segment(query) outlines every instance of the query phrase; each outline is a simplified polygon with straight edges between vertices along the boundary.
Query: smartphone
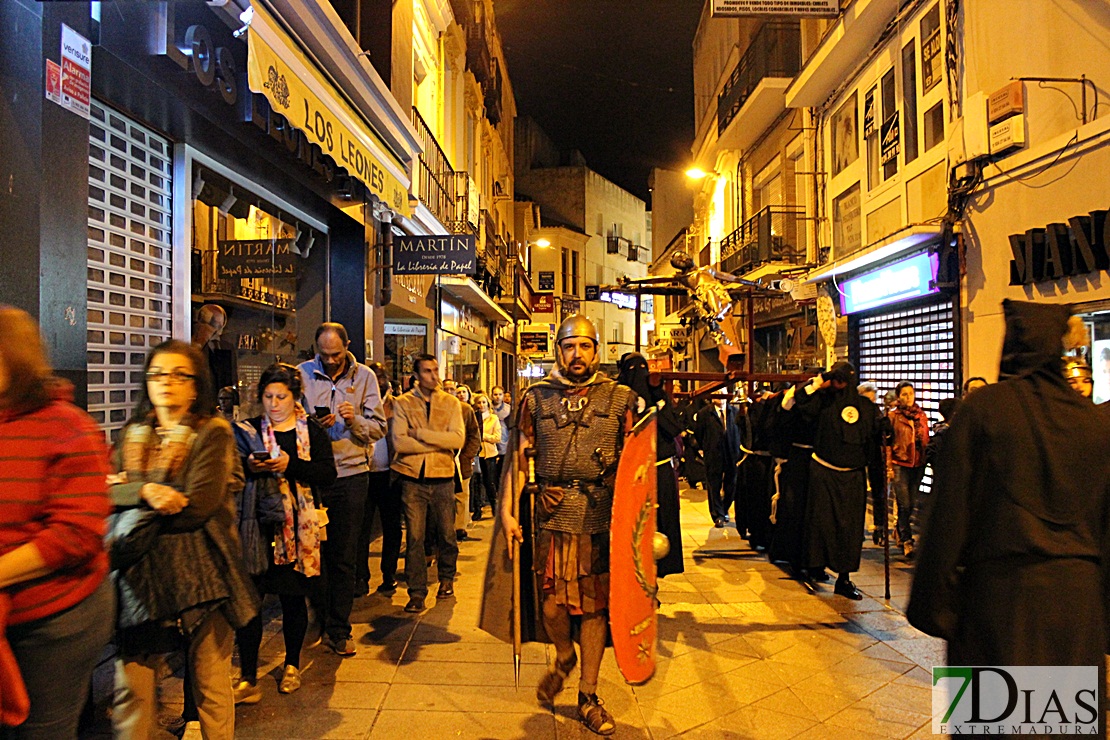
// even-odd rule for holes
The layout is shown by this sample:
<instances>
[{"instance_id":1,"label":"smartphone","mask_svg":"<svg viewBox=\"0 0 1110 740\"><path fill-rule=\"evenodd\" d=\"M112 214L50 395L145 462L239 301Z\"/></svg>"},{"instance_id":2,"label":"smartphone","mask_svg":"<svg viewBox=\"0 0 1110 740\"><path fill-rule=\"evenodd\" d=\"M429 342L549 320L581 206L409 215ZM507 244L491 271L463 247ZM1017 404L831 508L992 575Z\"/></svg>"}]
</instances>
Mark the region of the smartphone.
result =
<instances>
[{"instance_id":1,"label":"smartphone","mask_svg":"<svg viewBox=\"0 0 1110 740\"><path fill-rule=\"evenodd\" d=\"M329 407L316 406L314 410L317 418L322 418L332 413Z\"/></svg>"},{"instance_id":2,"label":"smartphone","mask_svg":"<svg viewBox=\"0 0 1110 740\"><path fill-rule=\"evenodd\" d=\"M253 451L250 456L257 462L264 462L270 459L270 454L265 451Z\"/></svg>"}]
</instances>

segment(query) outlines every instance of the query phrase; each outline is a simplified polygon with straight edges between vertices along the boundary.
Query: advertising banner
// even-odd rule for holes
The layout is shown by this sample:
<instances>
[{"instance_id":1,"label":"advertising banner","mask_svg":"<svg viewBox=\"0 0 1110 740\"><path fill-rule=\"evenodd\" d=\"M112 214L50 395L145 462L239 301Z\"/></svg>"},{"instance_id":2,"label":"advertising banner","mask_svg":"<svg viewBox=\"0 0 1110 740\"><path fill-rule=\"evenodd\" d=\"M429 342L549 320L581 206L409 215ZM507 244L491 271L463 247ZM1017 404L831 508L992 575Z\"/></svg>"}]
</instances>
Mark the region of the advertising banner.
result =
<instances>
[{"instance_id":1,"label":"advertising banner","mask_svg":"<svg viewBox=\"0 0 1110 740\"><path fill-rule=\"evenodd\" d=\"M535 313L554 313L554 298L552 294L548 293L537 293L532 295L532 311Z\"/></svg>"},{"instance_id":2,"label":"advertising banner","mask_svg":"<svg viewBox=\"0 0 1110 740\"><path fill-rule=\"evenodd\" d=\"M65 24L62 24L61 51L60 100L62 107L67 108L87 119L90 117L91 73L91 44L87 39Z\"/></svg>"},{"instance_id":3,"label":"advertising banner","mask_svg":"<svg viewBox=\"0 0 1110 740\"><path fill-rule=\"evenodd\" d=\"M554 291L555 287L555 275L554 271L540 271L538 279L539 291Z\"/></svg>"},{"instance_id":4,"label":"advertising banner","mask_svg":"<svg viewBox=\"0 0 1110 740\"><path fill-rule=\"evenodd\" d=\"M773 15L831 17L839 14L839 0L713 0L711 14L715 17L732 17L758 15Z\"/></svg>"}]
</instances>

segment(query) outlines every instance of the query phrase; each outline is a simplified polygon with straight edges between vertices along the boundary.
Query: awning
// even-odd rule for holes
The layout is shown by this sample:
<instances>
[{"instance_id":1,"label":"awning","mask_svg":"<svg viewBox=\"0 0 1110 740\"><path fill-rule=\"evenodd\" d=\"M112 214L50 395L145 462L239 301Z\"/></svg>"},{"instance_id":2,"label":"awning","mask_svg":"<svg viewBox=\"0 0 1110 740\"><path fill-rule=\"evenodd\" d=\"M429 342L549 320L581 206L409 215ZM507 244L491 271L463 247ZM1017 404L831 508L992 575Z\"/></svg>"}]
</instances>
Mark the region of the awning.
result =
<instances>
[{"instance_id":1,"label":"awning","mask_svg":"<svg viewBox=\"0 0 1110 740\"><path fill-rule=\"evenodd\" d=\"M342 168L365 185L371 193L396 212L407 217L412 214L408 193L410 179L402 162L392 154L374 131L355 111L266 11L257 2L253 8L248 37L248 84L251 91L265 96L274 110L282 115Z\"/></svg>"},{"instance_id":2,"label":"awning","mask_svg":"<svg viewBox=\"0 0 1110 740\"><path fill-rule=\"evenodd\" d=\"M938 224L925 224L908 226L893 234L860 250L835 261L821 268L807 276L806 283L816 283L842 274L859 270L876 263L896 257L921 245L939 238L943 231L943 226Z\"/></svg>"},{"instance_id":3,"label":"awning","mask_svg":"<svg viewBox=\"0 0 1110 740\"><path fill-rule=\"evenodd\" d=\"M440 287L460 301L482 313L488 320L503 323L512 323L512 318L490 298L472 278L457 276L440 276L439 281Z\"/></svg>"}]
</instances>

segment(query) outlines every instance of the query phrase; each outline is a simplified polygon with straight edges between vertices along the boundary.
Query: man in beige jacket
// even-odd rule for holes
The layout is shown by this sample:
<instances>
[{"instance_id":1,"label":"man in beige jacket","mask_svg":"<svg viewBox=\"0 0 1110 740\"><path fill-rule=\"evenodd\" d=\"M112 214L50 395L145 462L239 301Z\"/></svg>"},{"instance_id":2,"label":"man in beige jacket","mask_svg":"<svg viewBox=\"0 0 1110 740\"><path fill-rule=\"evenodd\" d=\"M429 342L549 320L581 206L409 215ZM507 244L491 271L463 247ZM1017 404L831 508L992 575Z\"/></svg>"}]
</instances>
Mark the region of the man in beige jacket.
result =
<instances>
[{"instance_id":1,"label":"man in beige jacket","mask_svg":"<svg viewBox=\"0 0 1110 740\"><path fill-rule=\"evenodd\" d=\"M424 610L427 593L427 568L424 553L425 527L430 519L438 537L439 555L437 563L439 582L438 599L452 597L458 552L454 523L455 515L455 497L456 455L465 443L465 429L460 402L452 395L440 389L438 361L432 356L426 354L415 357L413 364L417 382L413 389L394 400L392 433L394 457L391 467L400 477L406 525L406 574L410 599L404 611L415 613Z\"/></svg>"}]
</instances>

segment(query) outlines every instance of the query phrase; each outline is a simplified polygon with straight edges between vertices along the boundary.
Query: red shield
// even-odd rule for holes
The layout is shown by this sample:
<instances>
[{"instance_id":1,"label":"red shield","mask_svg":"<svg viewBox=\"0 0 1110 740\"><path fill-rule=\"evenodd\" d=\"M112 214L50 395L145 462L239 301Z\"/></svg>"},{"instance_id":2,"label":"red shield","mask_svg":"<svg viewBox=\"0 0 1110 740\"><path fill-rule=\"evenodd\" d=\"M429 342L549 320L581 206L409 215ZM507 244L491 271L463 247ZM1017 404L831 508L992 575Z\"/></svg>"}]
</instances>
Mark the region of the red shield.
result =
<instances>
[{"instance_id":1,"label":"red shield","mask_svg":"<svg viewBox=\"0 0 1110 740\"><path fill-rule=\"evenodd\" d=\"M657 590L653 543L656 529L656 418L654 411L642 419L625 439L615 483L610 542L610 627L617 664L627 682L637 684L650 680L655 669L657 626L654 600Z\"/></svg>"}]
</instances>

